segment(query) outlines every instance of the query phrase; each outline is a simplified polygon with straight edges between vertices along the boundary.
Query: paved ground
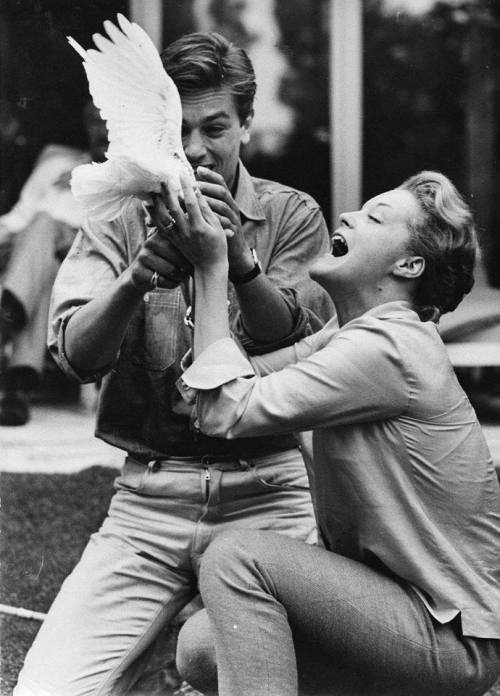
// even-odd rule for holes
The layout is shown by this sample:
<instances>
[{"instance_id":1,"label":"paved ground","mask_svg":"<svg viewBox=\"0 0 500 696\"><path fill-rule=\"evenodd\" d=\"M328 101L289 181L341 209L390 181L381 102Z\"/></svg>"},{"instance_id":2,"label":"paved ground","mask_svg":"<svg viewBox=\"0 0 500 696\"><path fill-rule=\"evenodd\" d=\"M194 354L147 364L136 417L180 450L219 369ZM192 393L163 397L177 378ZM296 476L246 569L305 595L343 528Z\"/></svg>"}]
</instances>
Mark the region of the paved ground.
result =
<instances>
[{"instance_id":1,"label":"paved ground","mask_svg":"<svg viewBox=\"0 0 500 696\"><path fill-rule=\"evenodd\" d=\"M88 398L76 405L34 405L32 411L32 418L27 425L19 427L0 427L0 470L12 472L53 473L72 473L95 465L120 467L124 456L123 452L107 445L94 437L94 411L92 399Z\"/></svg>"}]
</instances>

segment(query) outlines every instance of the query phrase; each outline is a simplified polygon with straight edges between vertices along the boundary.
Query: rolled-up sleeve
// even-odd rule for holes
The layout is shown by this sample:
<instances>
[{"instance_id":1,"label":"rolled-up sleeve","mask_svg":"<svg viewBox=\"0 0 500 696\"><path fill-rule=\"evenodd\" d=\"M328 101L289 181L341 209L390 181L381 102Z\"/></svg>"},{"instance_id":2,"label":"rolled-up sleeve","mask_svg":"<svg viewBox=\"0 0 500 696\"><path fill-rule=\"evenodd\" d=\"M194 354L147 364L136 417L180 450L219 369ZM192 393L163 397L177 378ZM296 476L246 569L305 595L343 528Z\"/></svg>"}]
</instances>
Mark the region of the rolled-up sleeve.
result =
<instances>
[{"instance_id":1,"label":"rolled-up sleeve","mask_svg":"<svg viewBox=\"0 0 500 696\"><path fill-rule=\"evenodd\" d=\"M274 222L274 228L269 231L273 236L272 252L267 260L264 270L268 278L279 290L293 318L293 328L289 335L274 343L257 343L246 332L240 315L237 315L233 329L239 340L249 354L263 354L290 345L321 328L334 312L333 304L325 291L309 277L309 269L312 262L316 257L328 250L329 242L328 232L324 218L318 205L310 196L293 191Z\"/></svg>"},{"instance_id":2,"label":"rolled-up sleeve","mask_svg":"<svg viewBox=\"0 0 500 696\"><path fill-rule=\"evenodd\" d=\"M94 381L111 369L111 365L106 366L97 374L81 374L76 371L69 361L65 348L65 336L67 324L78 309L107 289L125 269L128 264L127 257L128 253L122 222L118 220L111 223L91 223L85 222L76 237L70 251L61 265L53 287L49 317L48 338L48 348L55 361L68 376L83 383Z\"/></svg>"},{"instance_id":3,"label":"rolled-up sleeve","mask_svg":"<svg viewBox=\"0 0 500 696\"><path fill-rule=\"evenodd\" d=\"M182 377L185 391L197 390L197 416L202 432L212 436L234 438L284 433L395 417L408 409L409 389L404 365L398 350L384 334L359 328L343 332L306 358L263 377L258 377L250 362L244 358L234 342L229 339L214 344L197 359Z\"/></svg>"}]
</instances>

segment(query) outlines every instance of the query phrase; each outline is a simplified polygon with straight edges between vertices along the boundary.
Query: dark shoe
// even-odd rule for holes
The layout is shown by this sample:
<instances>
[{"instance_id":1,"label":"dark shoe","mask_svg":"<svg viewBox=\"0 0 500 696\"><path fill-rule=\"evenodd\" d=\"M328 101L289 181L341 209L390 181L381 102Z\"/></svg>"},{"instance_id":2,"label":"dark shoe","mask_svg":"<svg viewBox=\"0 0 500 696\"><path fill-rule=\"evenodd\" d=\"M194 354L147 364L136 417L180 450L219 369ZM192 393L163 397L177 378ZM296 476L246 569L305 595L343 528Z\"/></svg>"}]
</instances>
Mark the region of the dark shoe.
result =
<instances>
[{"instance_id":1,"label":"dark shoe","mask_svg":"<svg viewBox=\"0 0 500 696\"><path fill-rule=\"evenodd\" d=\"M26 325L27 319L24 307L10 291L4 289L1 295L0 306L0 331L3 342L10 340L14 334L20 331Z\"/></svg>"},{"instance_id":2,"label":"dark shoe","mask_svg":"<svg viewBox=\"0 0 500 696\"><path fill-rule=\"evenodd\" d=\"M12 367L8 367L5 371L2 377L2 382L5 393L24 392L29 393L38 389L40 382L40 376L34 368L28 365L17 365Z\"/></svg>"},{"instance_id":3,"label":"dark shoe","mask_svg":"<svg viewBox=\"0 0 500 696\"><path fill-rule=\"evenodd\" d=\"M28 402L26 395L21 392L12 392L5 395L0 402L0 426L18 426L26 424L30 417Z\"/></svg>"}]
</instances>

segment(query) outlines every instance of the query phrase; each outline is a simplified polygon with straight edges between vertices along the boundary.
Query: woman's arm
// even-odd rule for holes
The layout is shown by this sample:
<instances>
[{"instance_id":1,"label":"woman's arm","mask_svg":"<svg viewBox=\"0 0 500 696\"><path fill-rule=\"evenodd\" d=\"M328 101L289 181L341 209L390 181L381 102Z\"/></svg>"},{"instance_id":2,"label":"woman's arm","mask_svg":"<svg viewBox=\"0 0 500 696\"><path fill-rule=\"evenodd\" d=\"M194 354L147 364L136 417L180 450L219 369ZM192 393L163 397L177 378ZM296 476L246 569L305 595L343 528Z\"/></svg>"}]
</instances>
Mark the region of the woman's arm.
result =
<instances>
[{"instance_id":1,"label":"woman's arm","mask_svg":"<svg viewBox=\"0 0 500 696\"><path fill-rule=\"evenodd\" d=\"M409 388L405 367L398 349L390 335L384 332L372 332L369 327L360 326L332 336L329 343L305 359L259 379L233 342L221 340L209 347L183 375L180 386L187 399L197 393L198 417L202 431L211 436L233 438L293 432L313 428L339 426L390 418L401 414L408 408Z\"/></svg>"},{"instance_id":2,"label":"woman's arm","mask_svg":"<svg viewBox=\"0 0 500 696\"><path fill-rule=\"evenodd\" d=\"M189 180L183 177L182 182L186 215L183 211L176 196L167 191L166 195L169 212L176 224L169 232L169 237L174 244L194 266L194 276L195 298L194 306L195 316L195 325L193 345L193 353L195 359L211 344L230 335L227 304L228 263L226 234L218 219L198 189L194 189Z\"/></svg>"}]
</instances>

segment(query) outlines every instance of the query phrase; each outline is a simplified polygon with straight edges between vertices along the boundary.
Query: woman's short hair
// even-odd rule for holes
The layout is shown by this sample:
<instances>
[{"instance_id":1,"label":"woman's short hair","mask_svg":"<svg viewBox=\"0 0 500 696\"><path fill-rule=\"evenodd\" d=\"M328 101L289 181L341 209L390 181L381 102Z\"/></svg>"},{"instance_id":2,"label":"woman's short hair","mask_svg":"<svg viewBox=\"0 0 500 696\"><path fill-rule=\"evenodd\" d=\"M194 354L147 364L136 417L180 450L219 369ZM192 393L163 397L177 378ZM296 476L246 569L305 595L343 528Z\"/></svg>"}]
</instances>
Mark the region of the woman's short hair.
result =
<instances>
[{"instance_id":1,"label":"woman's short hair","mask_svg":"<svg viewBox=\"0 0 500 696\"><path fill-rule=\"evenodd\" d=\"M237 111L241 124L249 116L253 114L253 103L256 90L255 72L247 53L216 32L195 32L184 36L170 44L161 54L163 66L176 85L181 96L212 88L227 88L234 97Z\"/></svg>"},{"instance_id":2,"label":"woman's short hair","mask_svg":"<svg viewBox=\"0 0 500 696\"><path fill-rule=\"evenodd\" d=\"M414 301L421 319L438 321L440 316L455 309L466 294L470 292L474 282L474 270L478 248L476 231L471 210L450 180L441 173L432 171L422 171L406 180L399 188L406 190L413 194L419 204L421 215L409 222L411 253L423 257L426 265L415 292Z\"/></svg>"}]
</instances>

